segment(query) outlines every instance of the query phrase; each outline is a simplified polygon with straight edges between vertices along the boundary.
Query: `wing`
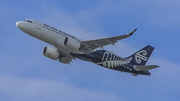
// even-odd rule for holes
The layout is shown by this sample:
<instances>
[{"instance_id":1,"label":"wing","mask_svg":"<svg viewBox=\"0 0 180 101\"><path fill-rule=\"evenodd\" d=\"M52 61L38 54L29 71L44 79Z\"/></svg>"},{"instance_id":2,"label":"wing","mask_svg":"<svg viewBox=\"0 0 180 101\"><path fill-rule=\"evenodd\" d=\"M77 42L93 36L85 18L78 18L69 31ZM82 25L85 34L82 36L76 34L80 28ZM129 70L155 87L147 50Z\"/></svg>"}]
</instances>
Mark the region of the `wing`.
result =
<instances>
[{"instance_id":1,"label":"wing","mask_svg":"<svg viewBox=\"0 0 180 101\"><path fill-rule=\"evenodd\" d=\"M136 29L131 32L125 35L123 35L112 37L100 39L92 40L85 41L81 41L82 45L83 46L79 49L82 51L86 53L89 53L95 49L99 47L100 47L104 48L102 47L110 44L111 44L115 45L113 44L117 42L117 41L131 36L137 29Z\"/></svg>"},{"instance_id":2,"label":"wing","mask_svg":"<svg viewBox=\"0 0 180 101\"><path fill-rule=\"evenodd\" d=\"M60 54L59 57L59 62L66 64L70 64L70 62L73 62L72 59L76 60L75 57L72 56L68 54L64 53L63 52L58 50Z\"/></svg>"}]
</instances>

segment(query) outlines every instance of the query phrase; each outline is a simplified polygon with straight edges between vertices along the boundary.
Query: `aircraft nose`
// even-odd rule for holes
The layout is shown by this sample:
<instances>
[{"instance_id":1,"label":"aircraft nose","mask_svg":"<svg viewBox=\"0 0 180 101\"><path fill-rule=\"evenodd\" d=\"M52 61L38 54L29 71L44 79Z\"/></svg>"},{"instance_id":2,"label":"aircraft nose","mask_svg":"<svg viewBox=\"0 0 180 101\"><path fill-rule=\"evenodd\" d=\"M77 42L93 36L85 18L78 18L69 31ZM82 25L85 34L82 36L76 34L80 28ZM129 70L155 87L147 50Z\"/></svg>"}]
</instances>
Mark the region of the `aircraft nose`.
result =
<instances>
[{"instance_id":1,"label":"aircraft nose","mask_svg":"<svg viewBox=\"0 0 180 101\"><path fill-rule=\"evenodd\" d=\"M23 25L23 22L22 21L18 21L17 23L16 21L16 26L20 29L22 29Z\"/></svg>"}]
</instances>

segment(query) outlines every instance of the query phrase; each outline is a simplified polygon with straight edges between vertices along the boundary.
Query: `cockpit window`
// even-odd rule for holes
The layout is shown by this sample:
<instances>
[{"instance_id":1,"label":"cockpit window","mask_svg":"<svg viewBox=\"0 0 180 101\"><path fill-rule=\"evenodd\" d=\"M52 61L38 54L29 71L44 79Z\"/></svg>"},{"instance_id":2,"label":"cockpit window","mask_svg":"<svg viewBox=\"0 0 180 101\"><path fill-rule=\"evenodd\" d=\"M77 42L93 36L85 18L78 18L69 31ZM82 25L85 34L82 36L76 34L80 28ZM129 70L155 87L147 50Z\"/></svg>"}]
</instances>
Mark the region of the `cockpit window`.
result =
<instances>
[{"instance_id":1,"label":"cockpit window","mask_svg":"<svg viewBox=\"0 0 180 101\"><path fill-rule=\"evenodd\" d=\"M27 22L32 23L32 21L30 20L23 20Z\"/></svg>"}]
</instances>

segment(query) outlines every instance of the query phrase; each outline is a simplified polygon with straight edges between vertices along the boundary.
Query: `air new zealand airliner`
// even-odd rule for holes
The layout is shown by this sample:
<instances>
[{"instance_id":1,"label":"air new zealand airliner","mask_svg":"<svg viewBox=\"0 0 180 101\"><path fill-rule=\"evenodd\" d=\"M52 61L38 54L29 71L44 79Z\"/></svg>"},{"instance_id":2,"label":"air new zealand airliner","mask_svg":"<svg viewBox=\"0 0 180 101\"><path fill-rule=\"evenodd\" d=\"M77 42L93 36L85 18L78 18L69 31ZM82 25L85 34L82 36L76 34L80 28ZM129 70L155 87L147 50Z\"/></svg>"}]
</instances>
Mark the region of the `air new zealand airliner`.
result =
<instances>
[{"instance_id":1,"label":"air new zealand airliner","mask_svg":"<svg viewBox=\"0 0 180 101\"><path fill-rule=\"evenodd\" d=\"M153 69L158 67L160 66L154 65L145 65L154 49L155 48L149 45L148 45L134 54L128 57L124 58L121 57L113 53L113 52L102 49L99 49L99 47L104 48L102 47L108 45L112 44L113 45L119 40L132 36L133 34L137 29L136 29L131 32L127 34L113 37L99 39L82 41L74 36L66 33L62 31L48 25L41 22L29 19L26 20L17 22L16 25L18 28L27 34L54 46L55 48L50 47L48 46L44 47L43 51L43 55L51 59L55 60L59 60L59 62L66 64L68 64L77 58L85 61L92 62L96 64L105 68L106 68L119 71L124 72L130 73L135 76L140 75L150 75L150 72L147 70Z\"/></svg>"}]
</instances>

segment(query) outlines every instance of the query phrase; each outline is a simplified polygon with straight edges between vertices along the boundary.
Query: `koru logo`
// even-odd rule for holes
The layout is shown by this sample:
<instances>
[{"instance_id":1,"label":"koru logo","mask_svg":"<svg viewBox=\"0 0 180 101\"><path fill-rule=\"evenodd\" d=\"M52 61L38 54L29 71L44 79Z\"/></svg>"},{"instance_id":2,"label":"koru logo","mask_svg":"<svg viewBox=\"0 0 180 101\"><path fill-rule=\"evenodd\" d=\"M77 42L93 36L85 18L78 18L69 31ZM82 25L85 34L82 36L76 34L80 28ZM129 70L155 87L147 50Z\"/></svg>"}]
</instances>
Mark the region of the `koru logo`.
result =
<instances>
[{"instance_id":1,"label":"koru logo","mask_svg":"<svg viewBox=\"0 0 180 101\"><path fill-rule=\"evenodd\" d=\"M140 64L142 60L147 61L148 59L148 57L146 57L147 53L147 51L146 50L142 50L138 52L135 54L135 59L138 64Z\"/></svg>"}]
</instances>

